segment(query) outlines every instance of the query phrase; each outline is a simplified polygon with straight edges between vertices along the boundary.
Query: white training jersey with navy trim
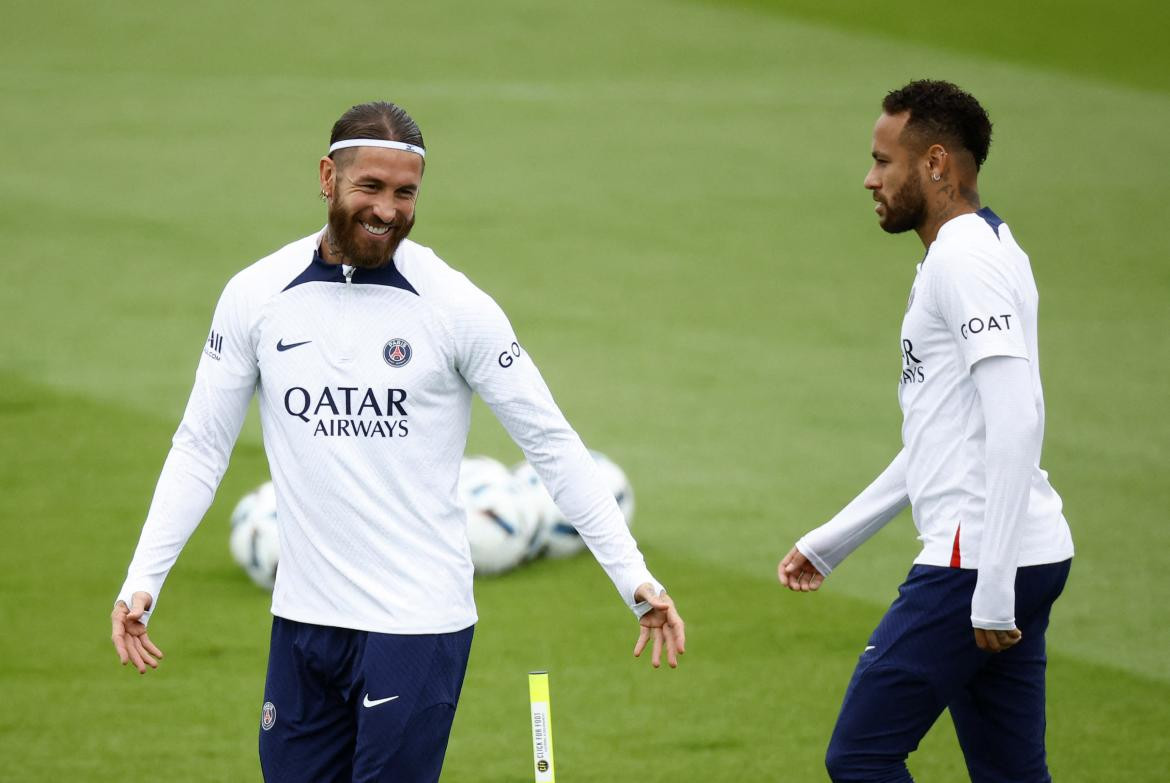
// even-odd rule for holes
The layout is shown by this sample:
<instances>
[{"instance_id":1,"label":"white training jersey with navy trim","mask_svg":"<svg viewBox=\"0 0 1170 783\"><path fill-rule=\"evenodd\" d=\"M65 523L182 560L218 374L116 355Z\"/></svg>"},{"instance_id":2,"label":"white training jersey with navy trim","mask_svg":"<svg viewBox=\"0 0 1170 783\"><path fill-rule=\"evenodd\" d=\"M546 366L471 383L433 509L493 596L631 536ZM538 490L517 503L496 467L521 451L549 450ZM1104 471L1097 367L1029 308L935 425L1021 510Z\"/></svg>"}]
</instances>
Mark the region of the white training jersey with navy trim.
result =
<instances>
[{"instance_id":1,"label":"white training jersey with navy trim","mask_svg":"<svg viewBox=\"0 0 1170 783\"><path fill-rule=\"evenodd\" d=\"M1037 337L1038 295L1028 257L1016 243L1007 225L988 208L945 222L918 268L901 331L901 372L899 398L904 417L902 433L906 457L906 488L923 548L915 563L977 569L981 544L986 493L985 424L971 370L979 360L997 355L1028 360L1042 432L1044 415ZM1062 501L1037 462L1032 468L1026 518L1015 522L1023 526L1017 567L1058 562L1073 556L1071 533L1062 512Z\"/></svg>"},{"instance_id":2,"label":"white training jersey with navy trim","mask_svg":"<svg viewBox=\"0 0 1170 783\"><path fill-rule=\"evenodd\" d=\"M371 271L326 264L317 253L320 233L291 244L238 273L226 286L215 312L190 401L164 468L120 598L129 604L132 593L140 589L156 597L181 548L210 504L254 391L258 394L264 443L276 492L281 556L271 605L274 615L301 622L387 633L441 633L462 629L476 622L466 518L455 487L470 425L471 395L476 391L500 419L631 608L636 588L647 581L660 590L581 440L562 415L538 371L496 303L427 248L406 240L386 267Z\"/></svg>"}]
</instances>

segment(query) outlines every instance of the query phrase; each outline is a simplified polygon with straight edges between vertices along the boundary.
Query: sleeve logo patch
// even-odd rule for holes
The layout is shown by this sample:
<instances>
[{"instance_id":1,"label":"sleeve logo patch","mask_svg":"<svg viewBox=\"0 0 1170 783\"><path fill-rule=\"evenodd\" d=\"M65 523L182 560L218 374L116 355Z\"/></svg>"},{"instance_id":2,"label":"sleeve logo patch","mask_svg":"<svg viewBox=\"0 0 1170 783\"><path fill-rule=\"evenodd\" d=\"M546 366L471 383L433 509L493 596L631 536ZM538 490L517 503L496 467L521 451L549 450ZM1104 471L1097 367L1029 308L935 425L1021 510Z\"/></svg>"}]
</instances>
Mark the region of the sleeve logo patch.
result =
<instances>
[{"instance_id":1,"label":"sleeve logo patch","mask_svg":"<svg viewBox=\"0 0 1170 783\"><path fill-rule=\"evenodd\" d=\"M221 360L224 339L222 335L212 330L204 348L204 352L208 357L217 361Z\"/></svg>"},{"instance_id":2,"label":"sleeve logo patch","mask_svg":"<svg viewBox=\"0 0 1170 783\"><path fill-rule=\"evenodd\" d=\"M519 344L513 340L508 350L499 353L498 362L500 366L506 368L511 366L514 362L515 358L519 358L521 354L521 350Z\"/></svg>"},{"instance_id":3,"label":"sleeve logo patch","mask_svg":"<svg viewBox=\"0 0 1170 783\"><path fill-rule=\"evenodd\" d=\"M410 345L406 340L399 338L395 338L387 342L383 350L383 359L392 367L401 367L407 364L410 360L412 356L412 349Z\"/></svg>"},{"instance_id":4,"label":"sleeve logo patch","mask_svg":"<svg viewBox=\"0 0 1170 783\"><path fill-rule=\"evenodd\" d=\"M985 318L975 317L960 325L960 333L963 339L967 340L970 336L979 334L988 331L1011 331L1011 320L1012 314L1008 314L992 315Z\"/></svg>"}]
</instances>

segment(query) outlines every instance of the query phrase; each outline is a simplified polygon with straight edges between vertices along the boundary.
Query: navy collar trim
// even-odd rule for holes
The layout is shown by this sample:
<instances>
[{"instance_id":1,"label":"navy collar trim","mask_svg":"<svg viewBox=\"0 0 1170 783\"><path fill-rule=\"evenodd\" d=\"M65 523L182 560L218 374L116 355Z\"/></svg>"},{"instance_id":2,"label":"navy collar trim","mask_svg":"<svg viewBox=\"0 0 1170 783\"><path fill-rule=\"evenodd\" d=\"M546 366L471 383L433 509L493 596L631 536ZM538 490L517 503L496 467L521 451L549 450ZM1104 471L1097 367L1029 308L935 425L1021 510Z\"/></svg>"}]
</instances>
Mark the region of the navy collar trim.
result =
<instances>
[{"instance_id":1,"label":"navy collar trim","mask_svg":"<svg viewBox=\"0 0 1170 783\"><path fill-rule=\"evenodd\" d=\"M387 265L376 269L357 268L352 275L352 284L381 285L398 288L409 292L418 296L418 292L397 268L392 259ZM313 258L307 268L303 271L284 288L282 293L304 283L317 282L344 283L345 277L340 264L328 264L321 255L319 248L314 248Z\"/></svg>"},{"instance_id":2,"label":"navy collar trim","mask_svg":"<svg viewBox=\"0 0 1170 783\"><path fill-rule=\"evenodd\" d=\"M1001 218L994 213L989 207L983 207L975 213L984 220L992 229L999 238L999 228L1004 222Z\"/></svg>"}]
</instances>

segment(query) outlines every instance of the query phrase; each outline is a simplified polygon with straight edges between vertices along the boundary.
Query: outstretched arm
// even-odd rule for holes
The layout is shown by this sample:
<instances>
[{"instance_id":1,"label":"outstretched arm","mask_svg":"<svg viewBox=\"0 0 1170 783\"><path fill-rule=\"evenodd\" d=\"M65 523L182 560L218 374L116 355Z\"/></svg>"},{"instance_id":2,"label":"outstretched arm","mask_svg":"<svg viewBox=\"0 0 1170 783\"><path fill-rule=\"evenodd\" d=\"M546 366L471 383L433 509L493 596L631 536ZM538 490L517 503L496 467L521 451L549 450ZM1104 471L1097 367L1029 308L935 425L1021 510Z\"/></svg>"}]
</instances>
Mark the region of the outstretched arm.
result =
<instances>
[{"instance_id":1,"label":"outstretched arm","mask_svg":"<svg viewBox=\"0 0 1170 783\"><path fill-rule=\"evenodd\" d=\"M803 536L778 566L778 577L781 584L795 592L808 592L817 590L828 575L853 551L877 532L909 504L906 486L906 455L903 449L872 483L831 520Z\"/></svg>"},{"instance_id":2,"label":"outstretched arm","mask_svg":"<svg viewBox=\"0 0 1170 783\"><path fill-rule=\"evenodd\" d=\"M669 595L650 572L614 498L603 481L595 463L579 437L559 409L533 361L519 343L504 313L488 296L477 290L466 292L459 318L451 325L456 351L456 368L490 408L525 455L565 517L572 524L642 625L634 654L638 656L652 637L653 641L652 665L659 667L662 647L666 646L668 663L674 667L685 646L684 624Z\"/></svg>"},{"instance_id":3,"label":"outstretched arm","mask_svg":"<svg viewBox=\"0 0 1170 783\"><path fill-rule=\"evenodd\" d=\"M637 615L635 591L648 582L657 595L663 587L650 573L616 502L604 482L591 455L560 410L530 356L523 350L501 308L484 293L469 287L452 328L456 352L456 368L489 407L525 455L567 520L574 526L628 605Z\"/></svg>"},{"instance_id":4,"label":"outstretched arm","mask_svg":"<svg viewBox=\"0 0 1170 783\"><path fill-rule=\"evenodd\" d=\"M248 315L237 277L229 283L219 301L212 323L212 337L203 352L190 398L164 464L139 541L111 615L113 626L112 641L123 665L132 660L141 673L147 666L156 667L161 653L145 633L166 577L186 542L210 506L245 417L258 376L255 354L247 333Z\"/></svg>"},{"instance_id":5,"label":"outstretched arm","mask_svg":"<svg viewBox=\"0 0 1170 783\"><path fill-rule=\"evenodd\" d=\"M145 671L144 664L158 668L150 656L161 657L161 651L150 642L146 634L146 627L164 582L186 542L210 506L242 424L252 392L251 388L228 390L218 388L197 376L195 387L163 468L132 560L112 613L114 645L123 664L133 661L141 673Z\"/></svg>"}]
</instances>

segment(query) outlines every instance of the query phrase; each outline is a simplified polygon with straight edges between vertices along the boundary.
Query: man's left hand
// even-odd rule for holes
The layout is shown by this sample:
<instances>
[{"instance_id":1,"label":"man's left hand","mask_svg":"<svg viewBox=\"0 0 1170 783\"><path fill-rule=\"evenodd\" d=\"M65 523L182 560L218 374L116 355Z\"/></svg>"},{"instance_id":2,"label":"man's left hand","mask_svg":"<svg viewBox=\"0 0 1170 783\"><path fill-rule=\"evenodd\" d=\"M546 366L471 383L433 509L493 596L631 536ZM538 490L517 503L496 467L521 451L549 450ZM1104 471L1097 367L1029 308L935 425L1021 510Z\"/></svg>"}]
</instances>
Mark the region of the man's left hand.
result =
<instances>
[{"instance_id":1,"label":"man's left hand","mask_svg":"<svg viewBox=\"0 0 1170 783\"><path fill-rule=\"evenodd\" d=\"M974 628L975 642L981 650L994 653L1005 651L1018 643L1022 638L1022 632L1015 628L1008 630L997 630Z\"/></svg>"},{"instance_id":2,"label":"man's left hand","mask_svg":"<svg viewBox=\"0 0 1170 783\"><path fill-rule=\"evenodd\" d=\"M656 594L649 583L640 586L636 591L634 597L637 602L649 602L652 609L640 618L640 633L633 652L635 657L639 657L651 638L653 639L651 664L655 669L661 666L661 654L664 644L667 652L667 662L671 668L678 668L678 656L685 653L685 624L678 612L672 599L664 592Z\"/></svg>"}]
</instances>

